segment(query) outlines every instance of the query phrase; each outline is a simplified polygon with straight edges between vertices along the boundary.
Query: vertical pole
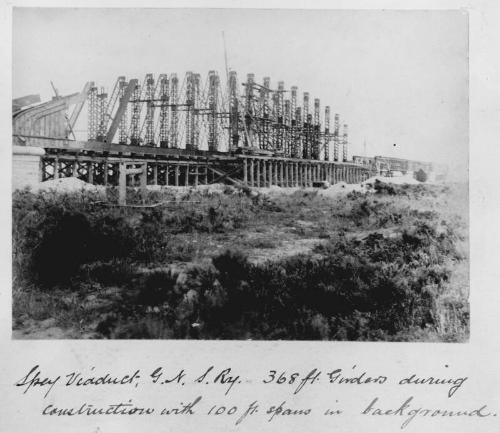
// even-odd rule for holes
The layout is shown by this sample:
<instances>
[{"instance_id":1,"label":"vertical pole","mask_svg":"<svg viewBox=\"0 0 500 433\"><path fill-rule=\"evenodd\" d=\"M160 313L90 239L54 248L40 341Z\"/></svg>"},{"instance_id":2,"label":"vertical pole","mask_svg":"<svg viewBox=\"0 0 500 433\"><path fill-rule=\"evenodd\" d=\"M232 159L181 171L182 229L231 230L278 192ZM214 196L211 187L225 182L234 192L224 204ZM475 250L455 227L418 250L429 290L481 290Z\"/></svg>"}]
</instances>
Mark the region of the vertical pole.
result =
<instances>
[{"instance_id":1,"label":"vertical pole","mask_svg":"<svg viewBox=\"0 0 500 433\"><path fill-rule=\"evenodd\" d=\"M59 177L59 160L58 156L56 156L54 162L54 179L58 179Z\"/></svg>"},{"instance_id":2,"label":"vertical pole","mask_svg":"<svg viewBox=\"0 0 500 433\"><path fill-rule=\"evenodd\" d=\"M108 164L106 159L103 164L103 182L104 186L106 186L108 182Z\"/></svg>"},{"instance_id":3,"label":"vertical pole","mask_svg":"<svg viewBox=\"0 0 500 433\"><path fill-rule=\"evenodd\" d=\"M329 161L330 159L330 107L326 105L325 109L324 126L324 157L325 161Z\"/></svg>"},{"instance_id":4,"label":"vertical pole","mask_svg":"<svg viewBox=\"0 0 500 433\"><path fill-rule=\"evenodd\" d=\"M266 187L267 182L266 169L266 160L263 160L262 163L263 181L263 187Z\"/></svg>"},{"instance_id":5,"label":"vertical pole","mask_svg":"<svg viewBox=\"0 0 500 433\"><path fill-rule=\"evenodd\" d=\"M118 201L120 205L122 205L126 204L126 164L124 163L120 163L119 166L119 194Z\"/></svg>"},{"instance_id":6,"label":"vertical pole","mask_svg":"<svg viewBox=\"0 0 500 433\"><path fill-rule=\"evenodd\" d=\"M185 185L186 187L189 186L189 164L186 164L185 171Z\"/></svg>"},{"instance_id":7,"label":"vertical pole","mask_svg":"<svg viewBox=\"0 0 500 433\"><path fill-rule=\"evenodd\" d=\"M146 194L147 190L147 163L145 163L141 165L142 169L141 177L140 180L141 184L140 186L142 194ZM107 170L107 164L105 164L106 168L106 172Z\"/></svg>"},{"instance_id":8,"label":"vertical pole","mask_svg":"<svg viewBox=\"0 0 500 433\"><path fill-rule=\"evenodd\" d=\"M253 157L250 161L250 186L253 187L255 186L254 179L254 160Z\"/></svg>"},{"instance_id":9,"label":"vertical pole","mask_svg":"<svg viewBox=\"0 0 500 433\"><path fill-rule=\"evenodd\" d=\"M198 186L199 180L199 166L197 162L194 168L195 169L194 176L194 186Z\"/></svg>"},{"instance_id":10,"label":"vertical pole","mask_svg":"<svg viewBox=\"0 0 500 433\"><path fill-rule=\"evenodd\" d=\"M260 187L261 183L261 162L260 160L256 160L257 166L257 187Z\"/></svg>"},{"instance_id":11,"label":"vertical pole","mask_svg":"<svg viewBox=\"0 0 500 433\"><path fill-rule=\"evenodd\" d=\"M175 186L179 186L179 166L177 162L175 165L175 174L174 172L175 180Z\"/></svg>"},{"instance_id":12,"label":"vertical pole","mask_svg":"<svg viewBox=\"0 0 500 433\"><path fill-rule=\"evenodd\" d=\"M288 165L289 165L288 161L284 163L284 170L285 172L284 177L285 175L284 182L284 186L287 187L289 186L289 178Z\"/></svg>"},{"instance_id":13,"label":"vertical pole","mask_svg":"<svg viewBox=\"0 0 500 433\"><path fill-rule=\"evenodd\" d=\"M248 185L247 165L247 158L244 158L243 161L243 179L244 185Z\"/></svg>"},{"instance_id":14,"label":"vertical pole","mask_svg":"<svg viewBox=\"0 0 500 433\"><path fill-rule=\"evenodd\" d=\"M268 179L269 185L270 188L273 184L273 167L274 163L271 159L269 162L268 171L268 175L269 181Z\"/></svg>"},{"instance_id":15,"label":"vertical pole","mask_svg":"<svg viewBox=\"0 0 500 433\"><path fill-rule=\"evenodd\" d=\"M90 160L88 163L88 183L93 184L94 178L93 173L94 175L93 164Z\"/></svg>"},{"instance_id":16,"label":"vertical pole","mask_svg":"<svg viewBox=\"0 0 500 433\"><path fill-rule=\"evenodd\" d=\"M77 168L78 170L78 160L75 159L73 162L72 167L72 177L77 177L78 173Z\"/></svg>"},{"instance_id":17,"label":"vertical pole","mask_svg":"<svg viewBox=\"0 0 500 433\"><path fill-rule=\"evenodd\" d=\"M44 168L45 166L43 158L40 158L39 161L39 174L38 178L39 182L42 182L44 180L45 168Z\"/></svg>"}]
</instances>

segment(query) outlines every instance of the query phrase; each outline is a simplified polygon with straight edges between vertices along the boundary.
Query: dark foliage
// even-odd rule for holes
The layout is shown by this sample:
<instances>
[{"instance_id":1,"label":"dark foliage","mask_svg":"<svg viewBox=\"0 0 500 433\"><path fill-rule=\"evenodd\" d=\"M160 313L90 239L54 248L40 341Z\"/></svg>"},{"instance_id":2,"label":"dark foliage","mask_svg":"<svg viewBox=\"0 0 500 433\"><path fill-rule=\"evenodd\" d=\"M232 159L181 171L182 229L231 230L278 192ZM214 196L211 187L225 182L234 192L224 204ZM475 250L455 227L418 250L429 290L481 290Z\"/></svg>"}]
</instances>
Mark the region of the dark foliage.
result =
<instances>
[{"instance_id":1,"label":"dark foliage","mask_svg":"<svg viewBox=\"0 0 500 433\"><path fill-rule=\"evenodd\" d=\"M13 198L13 227L14 273L18 277L46 288L67 284L83 264L119 262L125 260L146 263L190 259L193 252L185 245L172 244L172 235L193 232L223 232L237 228L247 218L250 211L243 212L231 203L195 192L193 197L188 195L175 205L175 211L166 207L147 208L143 209L106 207L101 205L101 197L88 193L57 194L47 193L34 194L28 191L15 191ZM250 199L240 192L242 199L248 207L252 206ZM191 205L192 201L202 204Z\"/></svg>"},{"instance_id":2,"label":"dark foliage","mask_svg":"<svg viewBox=\"0 0 500 433\"><path fill-rule=\"evenodd\" d=\"M435 324L435 299L449 277L449 270L444 264L448 256L455 254L453 244L447 241L447 234L438 234L433 226L423 223L397 237L388 239L379 233L372 233L362 240L337 239L315 249L320 255L299 255L285 260L256 265L250 263L241 252L227 251L213 259L211 266L191 268L181 283L174 275L152 274L139 294L139 300L147 294L148 304L159 307L157 318L174 338L331 339L397 339L397 335L413 328L424 329Z\"/></svg>"},{"instance_id":3,"label":"dark foliage","mask_svg":"<svg viewBox=\"0 0 500 433\"><path fill-rule=\"evenodd\" d=\"M415 178L420 182L426 182L428 178L427 174L423 169L419 169L415 174Z\"/></svg>"},{"instance_id":4,"label":"dark foliage","mask_svg":"<svg viewBox=\"0 0 500 433\"><path fill-rule=\"evenodd\" d=\"M378 195L351 194L338 204L318 209L317 192L299 195L292 208L284 199L270 199L243 189L227 188L226 194L214 197L207 193L194 192L174 201L174 205L147 209L112 208L95 204L99 199L88 194L51 195L16 192L13 201L13 220L14 276L27 280L18 285L54 290L55 295L73 290L87 303L107 301L105 310L94 309L97 323L94 328L100 337L122 338L313 339L352 340L399 340L407 338L409 332L422 332L437 325L439 313L436 304L450 277L450 263L464 259L456 248L458 222L441 220L437 211L411 209L404 197L398 207L382 195L417 197L440 192L423 186L389 185L379 182L374 185ZM325 219L315 233L324 233L325 243L318 246L310 253L258 264L251 263L243 253L230 249L201 264L169 268L168 264L176 260L190 261L198 246L190 232L203 233L224 233L250 221L260 211L259 217L278 214L281 222L302 218L308 221L320 216ZM457 323L468 323L467 302L446 299L446 311L452 311ZM101 295L103 286L114 286L120 289L120 295ZM360 227L355 236L339 235L343 227L350 229L354 226ZM225 240L226 235L212 235Z\"/></svg>"}]
</instances>

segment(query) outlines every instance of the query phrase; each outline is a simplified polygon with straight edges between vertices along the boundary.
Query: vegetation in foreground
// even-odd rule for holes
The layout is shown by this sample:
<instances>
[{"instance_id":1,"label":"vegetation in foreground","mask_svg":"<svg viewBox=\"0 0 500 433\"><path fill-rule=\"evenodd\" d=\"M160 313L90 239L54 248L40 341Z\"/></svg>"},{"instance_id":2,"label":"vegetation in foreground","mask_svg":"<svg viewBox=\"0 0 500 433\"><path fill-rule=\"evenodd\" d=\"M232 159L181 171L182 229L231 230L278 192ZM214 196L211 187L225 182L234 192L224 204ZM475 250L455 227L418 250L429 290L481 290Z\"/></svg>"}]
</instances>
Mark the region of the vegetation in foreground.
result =
<instances>
[{"instance_id":1,"label":"vegetation in foreground","mask_svg":"<svg viewBox=\"0 0 500 433\"><path fill-rule=\"evenodd\" d=\"M149 208L113 207L99 195L86 192L66 194L16 191L13 198L13 325L16 338L107 338L294 339L422 341L465 341L469 330L466 198L458 187L423 185L393 185L376 183L375 192L342 194L330 198L319 191L299 190L291 194L263 195L250 190L233 188L174 190L148 193L145 197L130 190L128 202L164 204ZM107 190L110 201L117 191Z\"/></svg>"}]
</instances>

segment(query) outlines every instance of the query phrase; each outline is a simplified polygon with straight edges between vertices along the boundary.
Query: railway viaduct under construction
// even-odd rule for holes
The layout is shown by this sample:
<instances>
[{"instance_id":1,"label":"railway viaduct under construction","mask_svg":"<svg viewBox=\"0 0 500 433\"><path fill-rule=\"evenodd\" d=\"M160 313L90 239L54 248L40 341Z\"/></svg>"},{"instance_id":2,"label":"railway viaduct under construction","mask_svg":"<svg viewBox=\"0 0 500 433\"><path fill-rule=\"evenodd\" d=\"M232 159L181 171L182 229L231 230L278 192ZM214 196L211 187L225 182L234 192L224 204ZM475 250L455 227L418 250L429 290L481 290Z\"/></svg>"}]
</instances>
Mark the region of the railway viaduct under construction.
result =
<instances>
[{"instance_id":1,"label":"railway viaduct under construction","mask_svg":"<svg viewBox=\"0 0 500 433\"><path fill-rule=\"evenodd\" d=\"M319 99L311 99L307 91L300 96L296 85L287 90L281 80L273 88L270 78L264 77L261 85L256 82L254 74L247 74L245 82L239 82L235 71L228 71L226 85L222 86L218 72L210 71L204 80L197 73L187 72L181 81L175 74L146 75L143 81L118 77L110 93L88 81L81 92L65 96L57 95L50 101L33 105L29 96L14 101L13 116L13 145L17 154L35 157L38 169L31 172L40 181L69 177L76 177L89 183L103 185L153 185L194 186L213 183L227 183L257 187L279 186L284 187L312 186L315 181L358 183L370 176L369 169L348 161L348 126L340 123L340 115L334 114L333 129L330 124L330 106L321 107ZM86 114L86 139L77 139L74 130L81 113Z\"/></svg>"}]
</instances>

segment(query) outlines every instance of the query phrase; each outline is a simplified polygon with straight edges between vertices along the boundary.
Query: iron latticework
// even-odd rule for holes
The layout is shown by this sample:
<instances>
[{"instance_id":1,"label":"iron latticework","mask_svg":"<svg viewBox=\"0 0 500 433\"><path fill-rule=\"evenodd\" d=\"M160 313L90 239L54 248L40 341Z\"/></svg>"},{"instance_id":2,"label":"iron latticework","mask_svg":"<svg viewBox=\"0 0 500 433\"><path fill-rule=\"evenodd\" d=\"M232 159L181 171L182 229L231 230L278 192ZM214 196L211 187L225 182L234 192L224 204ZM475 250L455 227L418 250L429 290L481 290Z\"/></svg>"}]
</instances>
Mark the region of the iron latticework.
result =
<instances>
[{"instance_id":1,"label":"iron latticework","mask_svg":"<svg viewBox=\"0 0 500 433\"><path fill-rule=\"evenodd\" d=\"M223 88L217 71L210 71L203 87L200 74L189 71L181 84L175 73L159 75L156 81L152 74L147 74L141 84L136 78L127 82L125 77L118 77L110 96L92 84L88 93L88 139L101 141L112 140L117 130L119 144L180 149L191 151L204 150L215 152L227 150L232 152L243 149L299 159L330 160L330 140L334 141L333 160L342 161L340 145L343 141L339 131L339 117L336 113L333 133L330 129L330 108L320 111L320 101L317 97L310 112L310 94L304 91L302 103L298 106L298 86L293 86L287 90L283 81L278 81L273 89L270 77L264 77L261 85L257 83L254 74L247 74L245 81L240 88L236 71L228 71L227 86Z\"/></svg>"},{"instance_id":2,"label":"iron latticework","mask_svg":"<svg viewBox=\"0 0 500 433\"><path fill-rule=\"evenodd\" d=\"M220 85L219 77L215 71L209 71L208 107L208 121L209 125L208 136L208 150L213 151L218 151L217 117L218 107L218 103L219 83Z\"/></svg>"},{"instance_id":3,"label":"iron latticework","mask_svg":"<svg viewBox=\"0 0 500 433\"><path fill-rule=\"evenodd\" d=\"M343 151L342 149L343 155L343 162L347 162L348 158L348 153L347 155L348 149L348 125L344 123L343 128L342 145Z\"/></svg>"},{"instance_id":4,"label":"iron latticework","mask_svg":"<svg viewBox=\"0 0 500 433\"><path fill-rule=\"evenodd\" d=\"M169 79L166 74L162 74L159 79L160 87L160 92L159 96L160 100L159 128L159 146L163 148L168 148L169 133L168 135L169 127Z\"/></svg>"},{"instance_id":5,"label":"iron latticework","mask_svg":"<svg viewBox=\"0 0 500 433\"><path fill-rule=\"evenodd\" d=\"M325 109L324 122L324 160L329 162L330 158L330 139L331 141L330 132L330 107L326 105Z\"/></svg>"},{"instance_id":6,"label":"iron latticework","mask_svg":"<svg viewBox=\"0 0 500 433\"><path fill-rule=\"evenodd\" d=\"M333 138L334 142L334 161L339 161L339 153L340 135L339 137L340 131L340 123L339 114L335 114L334 119L334 134Z\"/></svg>"},{"instance_id":7,"label":"iron latticework","mask_svg":"<svg viewBox=\"0 0 500 433\"><path fill-rule=\"evenodd\" d=\"M88 93L87 97L88 107L88 114L87 118L88 122L88 140L96 140L97 138L99 119L99 114L97 94L98 94L98 88L94 86L91 86Z\"/></svg>"}]
</instances>

